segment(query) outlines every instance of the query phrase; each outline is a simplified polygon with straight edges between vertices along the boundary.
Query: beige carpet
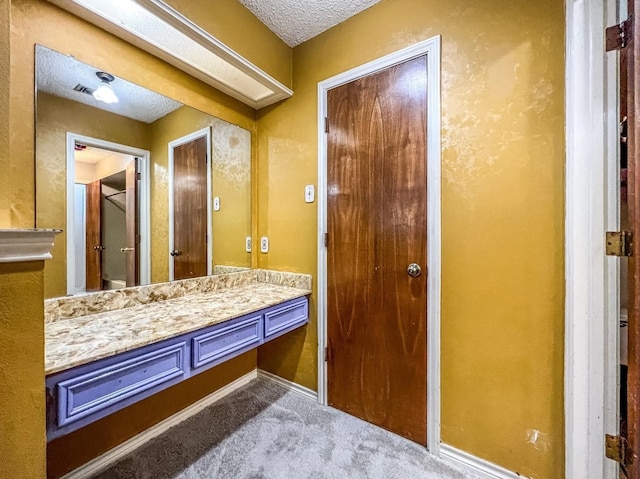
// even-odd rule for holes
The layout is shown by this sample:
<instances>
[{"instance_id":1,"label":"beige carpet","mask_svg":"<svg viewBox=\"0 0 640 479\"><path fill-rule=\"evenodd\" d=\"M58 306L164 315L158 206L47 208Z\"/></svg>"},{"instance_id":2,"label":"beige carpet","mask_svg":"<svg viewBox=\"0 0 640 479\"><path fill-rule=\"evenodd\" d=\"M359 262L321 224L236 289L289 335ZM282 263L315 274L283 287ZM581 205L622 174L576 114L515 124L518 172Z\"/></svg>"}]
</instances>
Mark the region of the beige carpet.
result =
<instances>
[{"instance_id":1,"label":"beige carpet","mask_svg":"<svg viewBox=\"0 0 640 479\"><path fill-rule=\"evenodd\" d=\"M322 478L351 479L479 479L479 477L459 470L429 455L423 447L334 409L318 405L315 401L259 378L151 441L109 469L94 477L102 479L208 479L212 478L237 479L318 479Z\"/></svg>"}]
</instances>

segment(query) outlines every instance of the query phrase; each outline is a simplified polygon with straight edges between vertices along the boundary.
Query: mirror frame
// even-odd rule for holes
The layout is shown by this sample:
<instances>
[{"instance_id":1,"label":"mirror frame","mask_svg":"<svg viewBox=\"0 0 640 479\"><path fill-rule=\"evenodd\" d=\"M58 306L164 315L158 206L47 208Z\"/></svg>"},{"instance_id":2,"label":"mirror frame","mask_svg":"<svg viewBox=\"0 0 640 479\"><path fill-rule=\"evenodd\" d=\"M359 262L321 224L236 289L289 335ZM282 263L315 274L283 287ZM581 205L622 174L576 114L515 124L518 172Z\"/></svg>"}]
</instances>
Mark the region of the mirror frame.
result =
<instances>
[{"instance_id":1,"label":"mirror frame","mask_svg":"<svg viewBox=\"0 0 640 479\"><path fill-rule=\"evenodd\" d=\"M140 236L139 250L139 281L140 285L151 284L151 258L150 197L150 151L77 134L70 132L66 132L66 164L67 170L66 177L67 193L66 243L67 295L76 295L75 286L75 255L76 257L74 220L75 214L74 188L75 182L75 145L77 141L88 146L106 149L134 156L139 158L139 171L140 175L139 194L139 223L138 227Z\"/></svg>"}]
</instances>

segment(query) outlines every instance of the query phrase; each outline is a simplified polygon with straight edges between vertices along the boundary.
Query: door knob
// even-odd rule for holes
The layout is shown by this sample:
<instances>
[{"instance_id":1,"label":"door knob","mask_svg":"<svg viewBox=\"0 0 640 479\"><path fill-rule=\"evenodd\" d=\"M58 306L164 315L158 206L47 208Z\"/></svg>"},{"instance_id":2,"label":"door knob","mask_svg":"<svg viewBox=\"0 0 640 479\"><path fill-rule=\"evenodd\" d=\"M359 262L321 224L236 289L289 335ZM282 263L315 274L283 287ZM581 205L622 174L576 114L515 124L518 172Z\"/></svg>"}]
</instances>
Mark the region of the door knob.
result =
<instances>
[{"instance_id":1,"label":"door knob","mask_svg":"<svg viewBox=\"0 0 640 479\"><path fill-rule=\"evenodd\" d=\"M120 248L120 251L124 253L126 252L133 251L136 249L132 247L123 247L125 248Z\"/></svg>"},{"instance_id":2,"label":"door knob","mask_svg":"<svg viewBox=\"0 0 640 479\"><path fill-rule=\"evenodd\" d=\"M180 255L180 251L176 249L170 252L171 257L172 256L175 257Z\"/></svg>"},{"instance_id":3,"label":"door knob","mask_svg":"<svg viewBox=\"0 0 640 479\"><path fill-rule=\"evenodd\" d=\"M415 277L419 277L421 274L421 268L418 264L414 263L412 263L408 265L407 270L408 275L415 278Z\"/></svg>"}]
</instances>

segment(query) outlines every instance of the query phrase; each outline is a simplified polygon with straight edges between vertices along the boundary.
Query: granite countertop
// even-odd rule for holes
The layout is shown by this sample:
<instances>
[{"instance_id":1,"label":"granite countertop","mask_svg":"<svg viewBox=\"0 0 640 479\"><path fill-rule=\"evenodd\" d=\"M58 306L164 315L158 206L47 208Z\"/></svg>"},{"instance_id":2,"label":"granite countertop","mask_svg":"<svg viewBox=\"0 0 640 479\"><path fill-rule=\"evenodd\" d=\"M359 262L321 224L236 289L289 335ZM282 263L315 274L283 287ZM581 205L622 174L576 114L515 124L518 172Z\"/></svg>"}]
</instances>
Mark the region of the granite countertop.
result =
<instances>
[{"instance_id":1,"label":"granite countertop","mask_svg":"<svg viewBox=\"0 0 640 479\"><path fill-rule=\"evenodd\" d=\"M208 292L191 294L177 298L101 313L59 320L45 324L45 373L48 375L174 337L203 328L290 300L310 294L309 290L274 284L257 282Z\"/></svg>"}]
</instances>

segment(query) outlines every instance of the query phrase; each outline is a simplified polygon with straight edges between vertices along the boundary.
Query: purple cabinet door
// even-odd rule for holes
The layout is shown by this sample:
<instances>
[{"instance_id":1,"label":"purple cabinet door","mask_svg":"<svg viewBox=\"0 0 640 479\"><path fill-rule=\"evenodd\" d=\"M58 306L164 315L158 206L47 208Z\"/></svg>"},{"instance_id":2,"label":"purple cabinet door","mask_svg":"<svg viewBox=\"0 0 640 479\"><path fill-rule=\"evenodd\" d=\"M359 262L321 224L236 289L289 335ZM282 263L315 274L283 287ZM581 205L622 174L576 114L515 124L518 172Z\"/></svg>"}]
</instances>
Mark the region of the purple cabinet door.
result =
<instances>
[{"instance_id":1,"label":"purple cabinet door","mask_svg":"<svg viewBox=\"0 0 640 479\"><path fill-rule=\"evenodd\" d=\"M186 340L176 344L161 348L145 354L62 381L57 384L58 408L58 427L62 427L121 402L129 398L154 388L186 374L188 370L186 344Z\"/></svg>"},{"instance_id":2,"label":"purple cabinet door","mask_svg":"<svg viewBox=\"0 0 640 479\"><path fill-rule=\"evenodd\" d=\"M264 313L265 318L264 333L265 340L269 340L279 336L305 324L308 322L308 299L304 297L286 303Z\"/></svg>"},{"instance_id":3,"label":"purple cabinet door","mask_svg":"<svg viewBox=\"0 0 640 479\"><path fill-rule=\"evenodd\" d=\"M192 368L197 369L205 367L211 367L256 347L262 342L262 314L259 313L248 317L242 317L236 320L219 324L208 329L205 333L195 336L192 341Z\"/></svg>"}]
</instances>

